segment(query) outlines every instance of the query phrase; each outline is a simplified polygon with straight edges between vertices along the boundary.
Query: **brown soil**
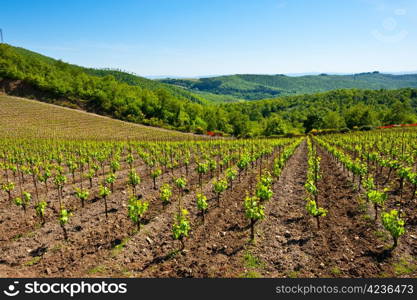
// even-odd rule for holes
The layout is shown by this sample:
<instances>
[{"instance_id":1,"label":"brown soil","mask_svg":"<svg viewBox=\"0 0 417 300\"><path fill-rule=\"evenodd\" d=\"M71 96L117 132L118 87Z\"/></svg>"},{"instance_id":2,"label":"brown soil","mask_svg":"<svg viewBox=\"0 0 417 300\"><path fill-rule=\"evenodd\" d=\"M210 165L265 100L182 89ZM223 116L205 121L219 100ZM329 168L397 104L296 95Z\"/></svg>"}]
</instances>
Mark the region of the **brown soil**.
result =
<instances>
[{"instance_id":1,"label":"brown soil","mask_svg":"<svg viewBox=\"0 0 417 300\"><path fill-rule=\"evenodd\" d=\"M250 186L254 186L259 166L255 167L242 176L241 181L236 180L233 186L233 190L228 190L220 197L220 207L218 206L217 199L212 190L212 185L208 184L203 187L203 193L209 198L209 211L205 214L204 223L201 214L196 210L195 199L195 193L201 191L197 189L183 198L183 204L190 212L192 226L193 230L185 242L185 251L179 252L180 242L172 240L171 229L173 214L177 208L175 204L161 214L156 221L144 227L142 234L134 235L120 254L98 263L104 268L103 274L116 276L155 277L234 277L238 269L243 271L240 257L240 253L244 248L249 238L247 224L244 215L242 204L246 191Z\"/></svg>"},{"instance_id":2,"label":"brown soil","mask_svg":"<svg viewBox=\"0 0 417 300\"><path fill-rule=\"evenodd\" d=\"M415 258L417 254L417 229L415 226L417 222L415 211L417 200L411 201L412 187L410 184L405 184L402 199L399 190L399 179L393 170L389 179L391 180L387 181L389 171L388 168L381 168L374 164L370 164L369 173L373 175L375 182L381 189L385 188L388 194L388 198L385 204L385 210L396 209L400 210L405 221L405 227L406 233L399 240L399 244L394 251L388 251L393 241L389 234L382 225L380 219L375 222L375 210L373 204L364 202L365 196L362 196L360 214L367 222L372 229L373 235L376 239L375 244L369 249L365 250L365 255L373 257L376 261L381 273L366 276L416 277L417 277L417 261ZM338 171L348 178L349 183L353 181L353 175L339 166ZM354 184L355 188L359 186L359 181L357 177ZM380 215L382 208L378 208L378 215ZM361 187L361 194L366 192ZM355 154L349 153L354 158ZM357 201L359 196L356 196Z\"/></svg>"},{"instance_id":3,"label":"brown soil","mask_svg":"<svg viewBox=\"0 0 417 300\"><path fill-rule=\"evenodd\" d=\"M123 184L117 185L115 192L109 198L109 220L105 220L103 200L93 198L83 209L69 193L65 201L76 212L68 225L69 241L63 241L61 228L53 217L43 227L33 229L34 220L28 225L14 219L12 214L22 213L16 209L9 213L7 199L0 201L0 209L9 216L1 219L2 258L0 262L0 277L31 277L36 276L53 277L98 277L102 276L123 277L328 277L416 276L416 268L406 272L398 272L393 266L405 260L412 264L417 251L415 227L410 220L407 224L407 234L401 238L399 246L392 253L385 248L392 243L389 235L381 236L383 228L372 220L372 210L360 201L360 193L356 192L350 176L322 149L317 149L321 159L322 178L319 183L319 204L328 210L328 215L321 219L321 229L317 230L316 220L306 214L304 185L307 167L307 151L305 140L289 160L280 177L273 185L274 197L265 204L265 219L257 223L255 243L249 243L249 223L244 214L243 202L246 192L253 189L259 175L259 163L242 175L241 180L235 180L233 190L229 189L222 195L218 205L209 176L205 177L202 192L209 198L209 209L203 220L195 206L195 194L200 191L197 174L193 171L188 176L188 190L182 199L183 206L189 210L192 229L189 237L185 239L185 251L179 251L180 243L172 239L171 230L174 215L177 210L177 200L164 207L152 188L151 177L144 177L139 191L150 203L150 208L140 232L136 233L126 214L126 197ZM184 167L174 171L174 177L184 173ZM171 176L165 176L159 183L172 181ZM14 234L6 233L7 226L11 226ZM404 209L411 214L411 204ZM20 232L21 236L16 239L15 232Z\"/></svg>"},{"instance_id":4,"label":"brown soil","mask_svg":"<svg viewBox=\"0 0 417 300\"><path fill-rule=\"evenodd\" d=\"M18 268L30 266L31 271L36 271L39 276L72 276L72 272L83 266L84 261L89 257L99 259L102 252L112 248L125 238L129 237L133 227L126 214L126 207L127 197L125 183L120 180L115 186L115 190L108 199L109 220L105 220L104 201L96 197L86 202L86 206L82 209L80 203L75 198L71 191L64 191L66 195L62 202L75 213L66 227L69 233L69 241L63 241L63 232L56 219L56 211L49 209L46 224L42 227L36 225L40 221L33 217L27 219L21 218L16 218L16 215L23 215L23 211L5 202L3 211L7 217L2 219L0 226L14 229L5 233L2 239L7 242L1 244L3 256L2 264ZM149 213L143 222L148 222L159 215L164 208L158 198L159 191L153 189L152 179L147 176L143 178L137 194L143 197L150 202ZM185 168L176 169L173 174L165 175L157 181L159 186L185 173ZM189 185L195 185L198 179L196 175L190 174L189 179ZM126 178L126 169L118 172L119 178ZM145 173L144 165L137 168L141 174ZM34 216L33 207L28 210L27 215ZM49 196L56 199L56 192L51 191ZM97 181L93 190L96 195ZM88 181L84 181L84 186L88 186Z\"/></svg>"}]
</instances>

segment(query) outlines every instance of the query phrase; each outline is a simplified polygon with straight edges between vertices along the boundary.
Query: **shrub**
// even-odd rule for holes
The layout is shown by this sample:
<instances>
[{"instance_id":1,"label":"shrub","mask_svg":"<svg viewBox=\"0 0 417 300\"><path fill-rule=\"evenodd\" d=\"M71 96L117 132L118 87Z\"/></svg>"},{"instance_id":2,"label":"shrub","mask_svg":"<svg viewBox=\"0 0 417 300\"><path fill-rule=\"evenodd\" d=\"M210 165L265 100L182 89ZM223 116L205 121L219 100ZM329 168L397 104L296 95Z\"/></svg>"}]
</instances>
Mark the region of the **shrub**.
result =
<instances>
[{"instance_id":1,"label":"shrub","mask_svg":"<svg viewBox=\"0 0 417 300\"><path fill-rule=\"evenodd\" d=\"M405 233L405 222L404 220L400 218L399 212L394 209L389 212L383 212L381 216L382 220L382 223L385 229L389 231L392 237L394 242L392 246L392 251L398 244L398 238Z\"/></svg>"},{"instance_id":2,"label":"shrub","mask_svg":"<svg viewBox=\"0 0 417 300\"><path fill-rule=\"evenodd\" d=\"M375 128L371 125L365 125L363 126L362 126L358 129L361 131L369 131Z\"/></svg>"}]
</instances>

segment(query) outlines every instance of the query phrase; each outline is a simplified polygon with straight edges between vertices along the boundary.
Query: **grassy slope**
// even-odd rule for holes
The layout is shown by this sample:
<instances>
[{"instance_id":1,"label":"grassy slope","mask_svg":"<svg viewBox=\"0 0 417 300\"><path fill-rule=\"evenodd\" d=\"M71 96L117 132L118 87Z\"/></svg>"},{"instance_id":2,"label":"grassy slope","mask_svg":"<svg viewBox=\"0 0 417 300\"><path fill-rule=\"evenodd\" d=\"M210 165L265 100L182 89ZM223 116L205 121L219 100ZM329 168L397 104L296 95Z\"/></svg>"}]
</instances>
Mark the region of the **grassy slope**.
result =
<instances>
[{"instance_id":1,"label":"grassy slope","mask_svg":"<svg viewBox=\"0 0 417 300\"><path fill-rule=\"evenodd\" d=\"M0 138L9 137L16 138L47 138L80 139L115 140L127 140L125 139L152 141L155 140L177 140L200 139L204 137L157 128L125 122L81 111L21 98L8 96L0 94Z\"/></svg>"},{"instance_id":2,"label":"grassy slope","mask_svg":"<svg viewBox=\"0 0 417 300\"><path fill-rule=\"evenodd\" d=\"M221 101L222 99L214 96L210 98L210 94L222 95L227 95L229 102L232 98L237 101L242 99L251 100L256 100L266 98L272 98L280 96L302 94L308 94L337 89L348 89L352 88L367 89L395 89L407 87L417 88L417 74L403 75L393 75L377 73L363 73L352 75L313 75L294 77L282 75L252 75L246 74L214 77L189 80L190 79L167 79L161 80L162 82L182 87L194 92L203 93L207 99Z\"/></svg>"}]
</instances>

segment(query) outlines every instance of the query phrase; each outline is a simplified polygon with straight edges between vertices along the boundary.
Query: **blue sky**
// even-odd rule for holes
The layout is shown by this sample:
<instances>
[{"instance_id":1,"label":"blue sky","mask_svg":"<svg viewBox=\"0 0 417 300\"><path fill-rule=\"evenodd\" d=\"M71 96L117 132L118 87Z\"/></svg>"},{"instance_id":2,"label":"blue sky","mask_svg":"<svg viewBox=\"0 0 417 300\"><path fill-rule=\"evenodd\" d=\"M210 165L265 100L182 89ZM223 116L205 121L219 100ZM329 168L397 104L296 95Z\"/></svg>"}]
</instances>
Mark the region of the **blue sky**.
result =
<instances>
[{"instance_id":1,"label":"blue sky","mask_svg":"<svg viewBox=\"0 0 417 300\"><path fill-rule=\"evenodd\" d=\"M351 0L347 1L325 0L215 0L206 1L196 0L81 0L62 1L50 0L1 0L0 25L4 32L5 42L33 50L64 61L85 66L119 68L143 75L197 76L201 75L247 73L268 74L322 72L351 73L377 70L387 72L417 71L417 0Z\"/></svg>"}]
</instances>

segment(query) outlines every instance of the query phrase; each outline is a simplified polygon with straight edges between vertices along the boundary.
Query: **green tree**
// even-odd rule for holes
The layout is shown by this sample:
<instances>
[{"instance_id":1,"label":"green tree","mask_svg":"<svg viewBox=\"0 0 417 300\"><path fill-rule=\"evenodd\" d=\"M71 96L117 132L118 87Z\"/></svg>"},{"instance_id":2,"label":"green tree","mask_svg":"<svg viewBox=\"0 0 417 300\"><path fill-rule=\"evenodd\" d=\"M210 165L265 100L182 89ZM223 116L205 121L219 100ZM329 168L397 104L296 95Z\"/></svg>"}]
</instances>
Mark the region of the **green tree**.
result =
<instances>
[{"instance_id":1,"label":"green tree","mask_svg":"<svg viewBox=\"0 0 417 300\"><path fill-rule=\"evenodd\" d=\"M288 131L288 126L284 120L278 116L273 116L275 117L271 117L266 120L266 125L263 133L267 136L276 135L283 135L287 133Z\"/></svg>"},{"instance_id":2,"label":"green tree","mask_svg":"<svg viewBox=\"0 0 417 300\"><path fill-rule=\"evenodd\" d=\"M309 114L305 120L304 119L303 125L305 129L306 134L307 133L314 129L321 129L323 126L323 121L322 117L318 114L316 113L312 113L314 114Z\"/></svg>"},{"instance_id":3,"label":"green tree","mask_svg":"<svg viewBox=\"0 0 417 300\"><path fill-rule=\"evenodd\" d=\"M375 112L373 112L371 107L368 106L361 103L356 105L352 106L348 109L347 110L344 117L346 121L346 125L350 128L352 128L356 126L361 127L359 126L370 125L374 125L377 123L376 120L376 116Z\"/></svg>"},{"instance_id":4,"label":"green tree","mask_svg":"<svg viewBox=\"0 0 417 300\"><path fill-rule=\"evenodd\" d=\"M334 111L330 111L324 116L323 120L323 124L324 128L333 129L337 129L341 128L346 127L346 123L344 119L338 112Z\"/></svg>"}]
</instances>

